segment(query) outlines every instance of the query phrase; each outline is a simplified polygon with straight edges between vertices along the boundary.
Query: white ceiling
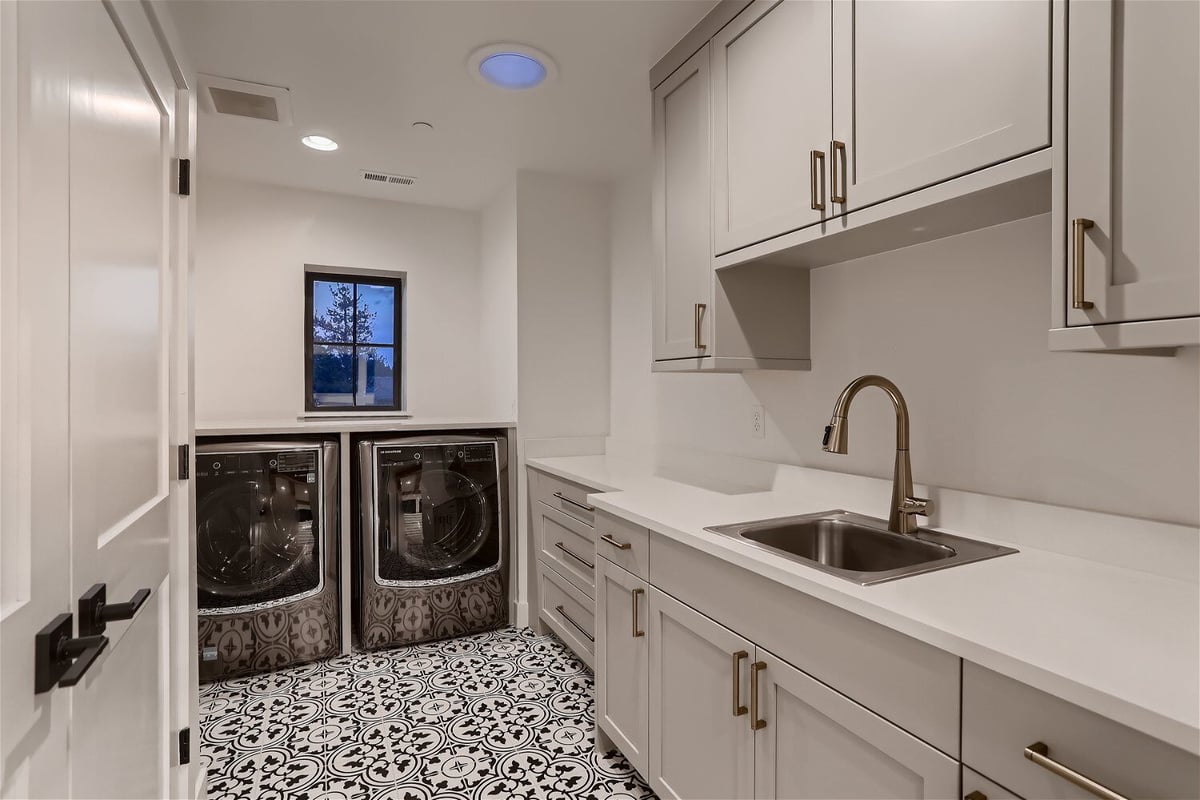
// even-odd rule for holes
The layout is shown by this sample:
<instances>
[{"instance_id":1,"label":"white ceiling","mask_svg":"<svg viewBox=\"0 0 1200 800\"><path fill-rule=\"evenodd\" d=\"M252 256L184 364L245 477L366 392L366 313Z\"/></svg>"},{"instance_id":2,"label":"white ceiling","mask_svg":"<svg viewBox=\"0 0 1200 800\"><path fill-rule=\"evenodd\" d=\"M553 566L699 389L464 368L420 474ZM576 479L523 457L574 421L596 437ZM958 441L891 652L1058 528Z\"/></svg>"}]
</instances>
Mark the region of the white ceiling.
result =
<instances>
[{"instance_id":1,"label":"white ceiling","mask_svg":"<svg viewBox=\"0 0 1200 800\"><path fill-rule=\"evenodd\" d=\"M190 61L200 72L291 88L292 127L202 112L199 122L199 169L273 184L461 208L482 208L520 168L607 179L645 162L650 146L648 69L715 4L711 0L343 0L184 0L170 5ZM508 92L483 85L469 74L465 62L474 48L499 41L527 44L547 52L559 65L558 79L530 92ZM373 185L360 180L363 168L415 176L419 181L412 187ZM339 142L340 149L330 154L309 150L298 141L306 133L324 133ZM433 131L412 128L414 120L433 123Z\"/></svg>"}]
</instances>

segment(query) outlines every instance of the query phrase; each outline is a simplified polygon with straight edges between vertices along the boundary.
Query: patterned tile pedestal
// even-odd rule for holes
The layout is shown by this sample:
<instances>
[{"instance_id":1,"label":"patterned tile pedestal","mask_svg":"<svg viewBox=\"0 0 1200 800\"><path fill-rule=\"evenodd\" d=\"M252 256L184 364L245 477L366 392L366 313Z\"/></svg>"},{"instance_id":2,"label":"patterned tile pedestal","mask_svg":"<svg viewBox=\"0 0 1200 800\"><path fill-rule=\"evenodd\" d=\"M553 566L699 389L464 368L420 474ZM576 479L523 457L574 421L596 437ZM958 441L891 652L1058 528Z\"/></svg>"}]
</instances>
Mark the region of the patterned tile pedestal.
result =
<instances>
[{"instance_id":1,"label":"patterned tile pedestal","mask_svg":"<svg viewBox=\"0 0 1200 800\"><path fill-rule=\"evenodd\" d=\"M474 800L478 798L513 798L653 800L655 796L617 752L601 756L593 751L592 674L556 640L525 629L507 628L468 637L341 657L271 673L206 684L200 690L201 757L207 770L209 800Z\"/></svg>"}]
</instances>

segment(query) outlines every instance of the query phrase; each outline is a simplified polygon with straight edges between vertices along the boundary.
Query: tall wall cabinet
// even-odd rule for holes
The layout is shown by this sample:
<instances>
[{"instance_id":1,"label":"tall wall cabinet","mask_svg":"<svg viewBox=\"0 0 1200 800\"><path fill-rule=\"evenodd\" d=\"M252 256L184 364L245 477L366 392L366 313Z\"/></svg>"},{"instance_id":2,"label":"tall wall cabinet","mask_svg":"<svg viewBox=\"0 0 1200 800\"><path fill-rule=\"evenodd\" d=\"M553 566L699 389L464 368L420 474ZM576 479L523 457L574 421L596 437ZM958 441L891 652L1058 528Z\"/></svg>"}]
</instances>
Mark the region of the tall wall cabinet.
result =
<instances>
[{"instance_id":1,"label":"tall wall cabinet","mask_svg":"<svg viewBox=\"0 0 1200 800\"><path fill-rule=\"evenodd\" d=\"M1167 347L1200 343L1200 137L1200 4L1193 2L1134 2L1130 0L1070 0L1066 73L1066 145L1058 160L1055 215L1054 327L1050 339L1052 348L1092 350Z\"/></svg>"}]
</instances>

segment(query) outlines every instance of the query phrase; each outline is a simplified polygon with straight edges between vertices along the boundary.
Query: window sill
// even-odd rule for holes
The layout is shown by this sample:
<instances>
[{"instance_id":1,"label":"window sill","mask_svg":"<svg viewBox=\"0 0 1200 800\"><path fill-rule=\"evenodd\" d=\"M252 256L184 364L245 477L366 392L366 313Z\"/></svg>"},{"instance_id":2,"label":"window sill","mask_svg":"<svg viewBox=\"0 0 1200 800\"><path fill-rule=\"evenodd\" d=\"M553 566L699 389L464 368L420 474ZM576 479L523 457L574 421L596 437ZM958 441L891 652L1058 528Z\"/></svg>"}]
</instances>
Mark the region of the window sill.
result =
<instances>
[{"instance_id":1,"label":"window sill","mask_svg":"<svg viewBox=\"0 0 1200 800\"><path fill-rule=\"evenodd\" d=\"M386 419L390 418L401 419L412 418L412 414L405 411L388 410L390 411L343 411L309 412L300 414L297 419L301 421L310 420L343 419Z\"/></svg>"}]
</instances>

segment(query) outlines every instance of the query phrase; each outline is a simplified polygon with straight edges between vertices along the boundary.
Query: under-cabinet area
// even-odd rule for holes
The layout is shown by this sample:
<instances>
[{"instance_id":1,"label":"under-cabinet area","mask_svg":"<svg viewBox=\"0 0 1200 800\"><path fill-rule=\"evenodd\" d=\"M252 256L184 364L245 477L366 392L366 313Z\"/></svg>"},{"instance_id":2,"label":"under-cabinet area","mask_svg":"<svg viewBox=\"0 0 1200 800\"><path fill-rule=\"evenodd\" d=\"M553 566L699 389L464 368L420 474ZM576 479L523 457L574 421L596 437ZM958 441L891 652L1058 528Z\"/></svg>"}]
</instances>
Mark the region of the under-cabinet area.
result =
<instances>
[{"instance_id":1,"label":"under-cabinet area","mask_svg":"<svg viewBox=\"0 0 1200 800\"><path fill-rule=\"evenodd\" d=\"M0 0L0 800L859 800L1200 798L1200 0L139 0Z\"/></svg>"}]
</instances>

